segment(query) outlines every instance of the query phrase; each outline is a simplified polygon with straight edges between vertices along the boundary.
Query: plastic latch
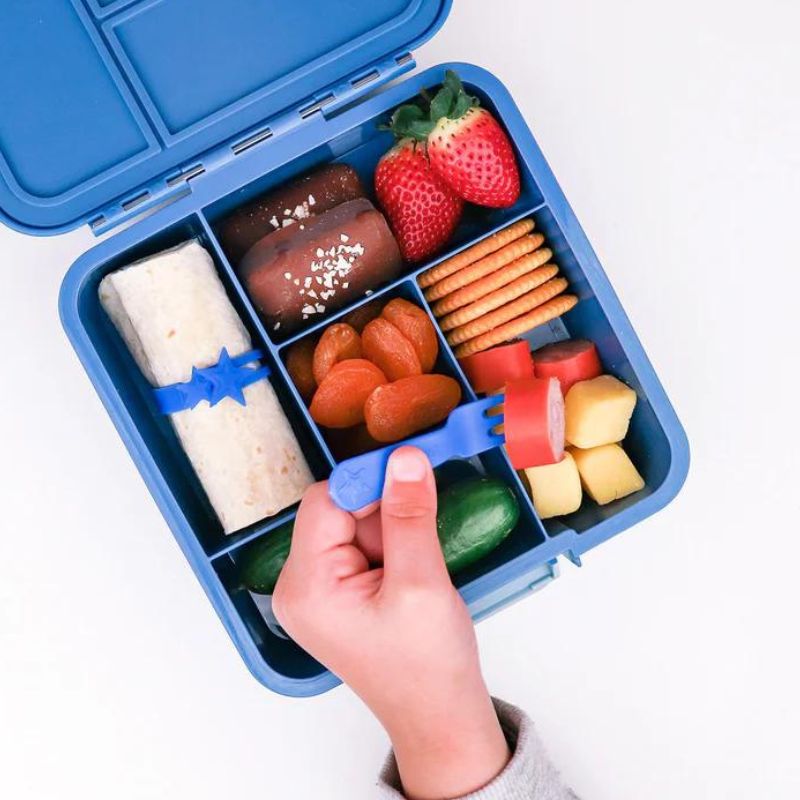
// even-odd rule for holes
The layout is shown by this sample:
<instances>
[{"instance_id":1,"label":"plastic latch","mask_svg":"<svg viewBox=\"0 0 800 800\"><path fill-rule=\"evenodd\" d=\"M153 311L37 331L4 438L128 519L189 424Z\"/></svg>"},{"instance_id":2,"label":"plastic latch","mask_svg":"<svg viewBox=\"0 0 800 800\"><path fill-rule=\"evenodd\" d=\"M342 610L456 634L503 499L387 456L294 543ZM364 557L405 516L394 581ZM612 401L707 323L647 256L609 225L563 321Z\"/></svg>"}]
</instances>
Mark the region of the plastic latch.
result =
<instances>
[{"instance_id":1,"label":"plastic latch","mask_svg":"<svg viewBox=\"0 0 800 800\"><path fill-rule=\"evenodd\" d=\"M192 190L192 181L227 164L232 160L256 147L285 134L320 115L327 120L344 109L355 104L367 94L414 68L417 64L411 53L404 52L376 63L338 84L328 87L289 111L283 113L250 130L244 135L208 151L189 165L167 177L158 180L146 188L141 188L131 196L107 207L89 222L90 228L95 235L101 235L112 229L153 213L189 194Z\"/></svg>"},{"instance_id":2,"label":"plastic latch","mask_svg":"<svg viewBox=\"0 0 800 800\"><path fill-rule=\"evenodd\" d=\"M531 572L529 572L478 601L469 604L471 615L476 622L485 619L510 604L526 596L542 589L559 576L559 570L557 560L553 559L541 565Z\"/></svg>"}]
</instances>

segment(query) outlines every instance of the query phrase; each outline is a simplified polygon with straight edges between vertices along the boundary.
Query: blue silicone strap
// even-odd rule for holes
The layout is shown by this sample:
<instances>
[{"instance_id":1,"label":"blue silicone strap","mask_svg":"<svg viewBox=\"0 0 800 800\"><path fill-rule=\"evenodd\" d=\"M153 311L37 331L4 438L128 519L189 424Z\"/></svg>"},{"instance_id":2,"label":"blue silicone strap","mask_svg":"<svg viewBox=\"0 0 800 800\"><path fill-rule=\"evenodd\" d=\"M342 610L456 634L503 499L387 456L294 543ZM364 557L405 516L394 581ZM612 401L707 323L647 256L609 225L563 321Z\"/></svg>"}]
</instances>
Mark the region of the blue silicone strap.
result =
<instances>
[{"instance_id":1,"label":"blue silicone strap","mask_svg":"<svg viewBox=\"0 0 800 800\"><path fill-rule=\"evenodd\" d=\"M226 348L222 348L217 364L210 367L200 369L193 367L191 379L187 382L174 384L154 389L153 393L159 410L162 414L169 415L194 408L202 401L207 401L212 407L228 396L244 406L246 402L243 390L248 386L269 376L271 372L268 366L253 368L245 366L264 357L260 350L250 350L231 359Z\"/></svg>"}]
</instances>

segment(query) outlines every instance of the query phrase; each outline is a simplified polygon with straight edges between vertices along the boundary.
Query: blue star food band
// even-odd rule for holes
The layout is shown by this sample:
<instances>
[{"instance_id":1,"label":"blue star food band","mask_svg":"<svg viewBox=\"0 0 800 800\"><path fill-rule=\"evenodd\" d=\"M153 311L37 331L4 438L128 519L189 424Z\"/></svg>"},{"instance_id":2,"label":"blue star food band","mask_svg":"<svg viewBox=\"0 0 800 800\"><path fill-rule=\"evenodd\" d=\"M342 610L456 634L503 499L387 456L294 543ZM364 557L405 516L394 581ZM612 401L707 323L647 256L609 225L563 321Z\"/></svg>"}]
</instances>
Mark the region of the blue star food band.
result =
<instances>
[{"instance_id":1,"label":"blue star food band","mask_svg":"<svg viewBox=\"0 0 800 800\"><path fill-rule=\"evenodd\" d=\"M256 363L261 354L254 350L249 333L230 301L210 254L195 240L106 275L99 285L99 299L145 378L149 381L161 410L168 414L170 423L197 476L225 532L231 533L275 514L297 502L313 478L299 444L264 367ZM153 456L164 470L175 469L155 450ZM205 503L192 514L193 519L206 512ZM229 396L238 402L220 402ZM243 404L246 386L247 402Z\"/></svg>"},{"instance_id":2,"label":"blue star food band","mask_svg":"<svg viewBox=\"0 0 800 800\"><path fill-rule=\"evenodd\" d=\"M260 350L251 350L232 358L223 347L216 365L206 368L193 367L191 379L187 382L173 384L153 390L160 413L168 415L195 408L201 402L206 400L212 408L225 398L230 397L244 407L246 402L243 390L250 385L269 376L271 371L267 366L252 368L245 366L264 357Z\"/></svg>"}]
</instances>

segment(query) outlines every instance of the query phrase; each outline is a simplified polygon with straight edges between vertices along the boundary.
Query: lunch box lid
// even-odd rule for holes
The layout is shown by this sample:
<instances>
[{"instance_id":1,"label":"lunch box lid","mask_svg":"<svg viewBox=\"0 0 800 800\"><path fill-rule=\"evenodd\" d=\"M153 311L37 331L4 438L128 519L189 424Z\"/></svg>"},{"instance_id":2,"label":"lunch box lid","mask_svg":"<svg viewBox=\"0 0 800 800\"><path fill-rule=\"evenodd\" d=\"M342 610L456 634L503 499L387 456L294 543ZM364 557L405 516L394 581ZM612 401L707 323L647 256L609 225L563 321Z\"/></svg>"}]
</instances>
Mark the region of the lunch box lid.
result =
<instances>
[{"instance_id":1,"label":"lunch box lid","mask_svg":"<svg viewBox=\"0 0 800 800\"><path fill-rule=\"evenodd\" d=\"M0 221L24 232L42 236L89 224L97 234L190 192L190 180L246 151L252 146L352 103L378 86L415 66L410 50L434 35L448 15L452 0L213 0L12 0L0 4Z\"/></svg>"}]
</instances>

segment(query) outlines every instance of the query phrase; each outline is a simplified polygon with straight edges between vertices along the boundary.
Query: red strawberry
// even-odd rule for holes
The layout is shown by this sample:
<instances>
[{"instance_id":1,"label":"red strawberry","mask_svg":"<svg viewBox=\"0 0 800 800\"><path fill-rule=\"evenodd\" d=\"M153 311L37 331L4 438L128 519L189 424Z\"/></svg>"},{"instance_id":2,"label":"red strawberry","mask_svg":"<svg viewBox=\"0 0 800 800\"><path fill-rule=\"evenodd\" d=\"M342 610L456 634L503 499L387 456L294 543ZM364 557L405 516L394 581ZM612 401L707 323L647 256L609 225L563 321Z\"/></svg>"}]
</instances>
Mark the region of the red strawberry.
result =
<instances>
[{"instance_id":1,"label":"red strawberry","mask_svg":"<svg viewBox=\"0 0 800 800\"><path fill-rule=\"evenodd\" d=\"M404 105L393 114L391 127L397 138L408 136L427 143L427 151L431 166L437 175L460 197L475 204L496 208L510 207L520 196L520 176L514 152L507 135L489 111L478 107L478 100L467 93L455 72L448 70L442 87L431 101L428 115L417 105Z\"/></svg>"},{"instance_id":2,"label":"red strawberry","mask_svg":"<svg viewBox=\"0 0 800 800\"><path fill-rule=\"evenodd\" d=\"M505 208L513 205L520 196L520 177L513 149L505 133L493 116L483 108L472 107L457 119L442 116L428 137L428 153L432 167L458 195L473 203L494 208Z\"/></svg>"},{"instance_id":3,"label":"red strawberry","mask_svg":"<svg viewBox=\"0 0 800 800\"><path fill-rule=\"evenodd\" d=\"M410 262L419 262L441 249L453 234L460 220L464 203L432 170L426 152L425 145L405 137L382 157L375 172L375 186L377 197L387 216L398 241L404 259Z\"/></svg>"}]
</instances>

